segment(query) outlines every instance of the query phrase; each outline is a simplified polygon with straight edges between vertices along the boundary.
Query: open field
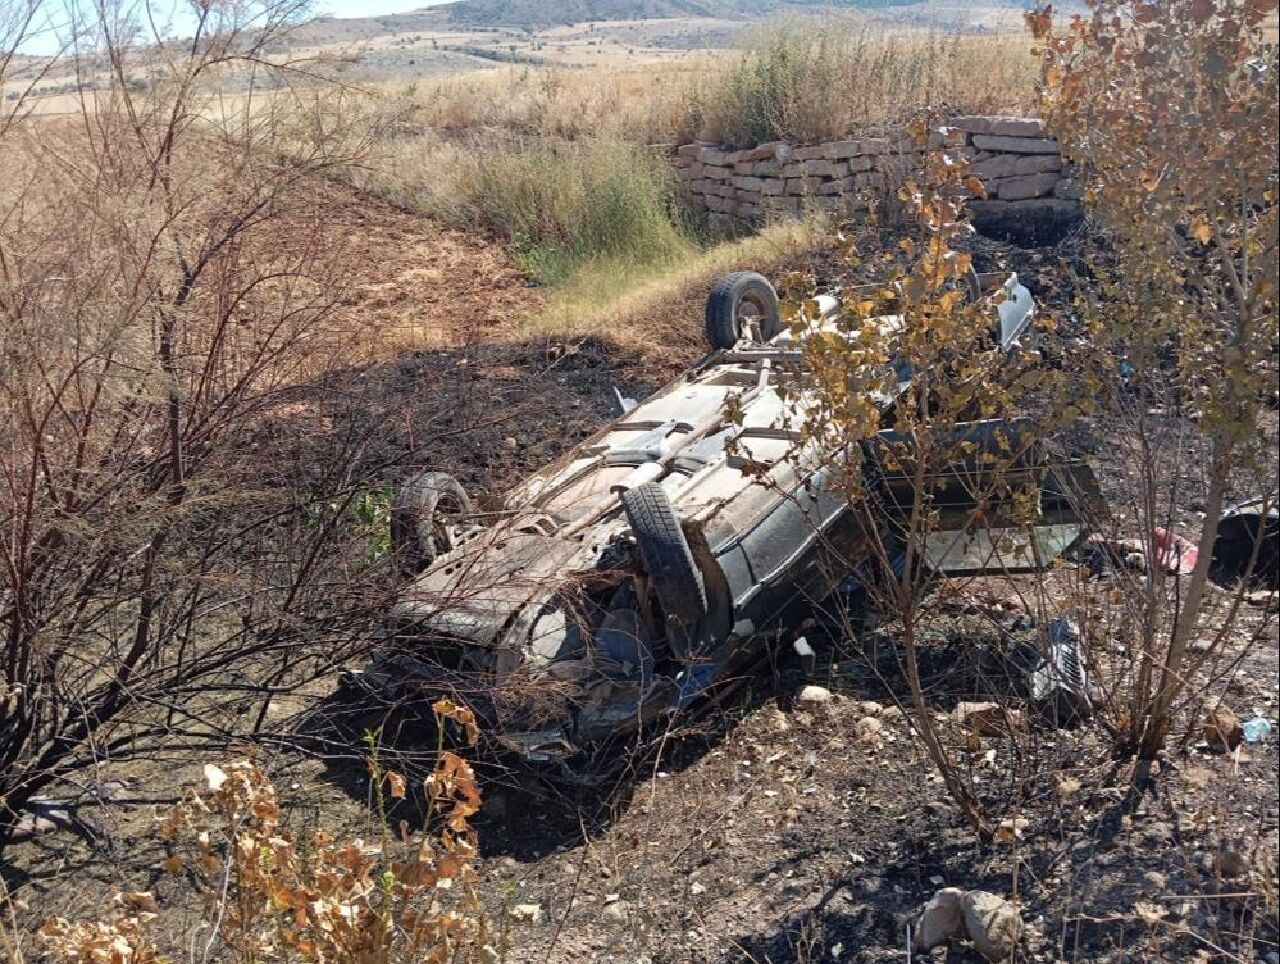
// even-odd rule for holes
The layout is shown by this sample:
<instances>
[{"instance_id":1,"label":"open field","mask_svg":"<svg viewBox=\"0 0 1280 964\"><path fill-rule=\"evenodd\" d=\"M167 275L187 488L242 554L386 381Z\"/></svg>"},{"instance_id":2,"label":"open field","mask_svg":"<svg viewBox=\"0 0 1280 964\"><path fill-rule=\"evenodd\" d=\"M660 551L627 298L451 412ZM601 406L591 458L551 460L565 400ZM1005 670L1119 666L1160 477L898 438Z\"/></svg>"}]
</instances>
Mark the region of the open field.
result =
<instances>
[{"instance_id":1,"label":"open field","mask_svg":"<svg viewBox=\"0 0 1280 964\"><path fill-rule=\"evenodd\" d=\"M558 67L574 73L600 69L642 73L665 66L679 73L717 71L717 60L734 58L736 51L765 18L684 17L640 20L615 20L537 27L510 25L480 26L444 23L429 8L421 13L372 18L320 18L309 22L265 52L275 60L331 61L329 69L343 82L364 85L413 84L446 76L484 72L513 74L512 67ZM843 14L841 18L859 25L882 42L928 38L960 32L973 37L1008 38L1022 36L1021 13L1007 6L979 7L956 2L898 6ZM76 110L75 86L91 89L106 84L104 65L98 64L74 77L63 63L50 65L46 58L19 55L6 73L1 95L11 100L33 83L31 107L41 113L67 113ZM806 29L821 29L821 20L810 15L795 18ZM223 79L224 90L235 91L244 81ZM145 70L131 79L136 83L148 82ZM588 85L596 81L566 81Z\"/></svg>"}]
</instances>

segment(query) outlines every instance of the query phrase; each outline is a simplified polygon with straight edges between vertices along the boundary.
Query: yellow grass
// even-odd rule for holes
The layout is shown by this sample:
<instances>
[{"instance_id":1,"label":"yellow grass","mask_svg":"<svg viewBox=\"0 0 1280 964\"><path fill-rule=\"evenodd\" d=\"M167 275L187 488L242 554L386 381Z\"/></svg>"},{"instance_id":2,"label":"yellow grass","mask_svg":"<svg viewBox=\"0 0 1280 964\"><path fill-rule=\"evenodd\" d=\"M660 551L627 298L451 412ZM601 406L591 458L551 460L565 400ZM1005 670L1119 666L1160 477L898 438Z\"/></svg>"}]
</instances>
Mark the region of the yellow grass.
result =
<instances>
[{"instance_id":1,"label":"yellow grass","mask_svg":"<svg viewBox=\"0 0 1280 964\"><path fill-rule=\"evenodd\" d=\"M729 55L706 54L675 63L640 64L582 69L522 66L466 73L414 85L390 88L404 98L412 121L437 130L457 132L485 128L500 128L517 132L567 138L604 135L647 143L665 143L689 139L698 132L693 124L695 91L703 78L720 74Z\"/></svg>"},{"instance_id":2,"label":"yellow grass","mask_svg":"<svg viewBox=\"0 0 1280 964\"><path fill-rule=\"evenodd\" d=\"M385 88L390 95L400 98L412 123L447 132L492 128L564 138L606 135L648 144L682 142L698 138L734 142L777 136L816 140L900 120L927 107L991 113L1031 108L1037 68L1025 33L974 36L914 29L890 29L850 17L786 20L747 33L742 50L694 55L678 61L576 69L561 67L516 66Z\"/></svg>"},{"instance_id":3,"label":"yellow grass","mask_svg":"<svg viewBox=\"0 0 1280 964\"><path fill-rule=\"evenodd\" d=\"M686 297L701 296L715 278L730 271L749 269L765 272L819 248L829 237L829 223L818 215L800 219L782 220L768 225L756 234L689 251L688 256L661 266L610 259L585 264L570 281L555 291L546 309L525 323L531 331L574 336L601 335L642 351L655 349L655 336L667 327L656 313ZM670 345L701 336L699 331L672 331L671 339L658 339L660 343Z\"/></svg>"}]
</instances>

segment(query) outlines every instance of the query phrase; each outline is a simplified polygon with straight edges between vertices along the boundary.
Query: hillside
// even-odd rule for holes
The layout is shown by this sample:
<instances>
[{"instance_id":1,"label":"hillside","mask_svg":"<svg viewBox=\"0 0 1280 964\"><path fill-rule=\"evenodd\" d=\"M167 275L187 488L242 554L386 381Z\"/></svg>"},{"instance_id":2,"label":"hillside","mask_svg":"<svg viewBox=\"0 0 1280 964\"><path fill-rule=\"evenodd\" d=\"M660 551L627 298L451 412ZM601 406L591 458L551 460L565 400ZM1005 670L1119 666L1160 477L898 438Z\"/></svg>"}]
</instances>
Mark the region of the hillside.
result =
<instances>
[{"instance_id":1,"label":"hillside","mask_svg":"<svg viewBox=\"0 0 1280 964\"><path fill-rule=\"evenodd\" d=\"M644 20L703 19L754 21L784 13L871 9L889 7L919 7L938 6L899 0L549 0L457 0L453 2L405 13L375 17L343 19L340 23L366 36L381 32L439 28L444 26L537 29L566 24Z\"/></svg>"}]
</instances>

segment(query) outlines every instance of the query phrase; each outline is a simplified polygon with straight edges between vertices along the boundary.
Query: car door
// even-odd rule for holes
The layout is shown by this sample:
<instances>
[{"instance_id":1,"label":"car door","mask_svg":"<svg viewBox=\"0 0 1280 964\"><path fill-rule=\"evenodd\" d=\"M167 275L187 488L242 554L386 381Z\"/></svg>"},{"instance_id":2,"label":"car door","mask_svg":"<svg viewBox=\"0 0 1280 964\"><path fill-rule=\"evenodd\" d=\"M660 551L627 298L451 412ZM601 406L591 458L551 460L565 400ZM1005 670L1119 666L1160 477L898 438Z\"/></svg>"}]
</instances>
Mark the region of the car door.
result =
<instances>
[{"instance_id":1,"label":"car door","mask_svg":"<svg viewBox=\"0 0 1280 964\"><path fill-rule=\"evenodd\" d=\"M928 457L918 459L911 439L887 430L865 445L871 497L879 502L888 531L905 536L912 531L922 535L926 558L935 570L951 575L1038 571L1079 544L1106 512L1095 477L1079 453L1052 450L1038 435L1031 419L964 422L931 443Z\"/></svg>"}]
</instances>

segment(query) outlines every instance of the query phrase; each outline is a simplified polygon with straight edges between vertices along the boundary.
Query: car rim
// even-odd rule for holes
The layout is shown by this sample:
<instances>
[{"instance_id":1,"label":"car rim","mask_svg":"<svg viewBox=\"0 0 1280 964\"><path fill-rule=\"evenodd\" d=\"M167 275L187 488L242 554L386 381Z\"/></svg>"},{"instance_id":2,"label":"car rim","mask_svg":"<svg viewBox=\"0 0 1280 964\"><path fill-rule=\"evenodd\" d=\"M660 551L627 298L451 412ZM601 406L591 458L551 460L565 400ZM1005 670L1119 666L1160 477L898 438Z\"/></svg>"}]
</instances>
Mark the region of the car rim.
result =
<instances>
[{"instance_id":1,"label":"car rim","mask_svg":"<svg viewBox=\"0 0 1280 964\"><path fill-rule=\"evenodd\" d=\"M452 541L449 529L463 513L463 506L456 496L450 494L442 495L436 506L432 523L432 537L437 553L446 553L452 550Z\"/></svg>"},{"instance_id":2,"label":"car rim","mask_svg":"<svg viewBox=\"0 0 1280 964\"><path fill-rule=\"evenodd\" d=\"M761 321L764 315L763 308L755 299L744 297L739 303L736 313L736 327L739 337L749 333L753 338L759 340L762 334Z\"/></svg>"}]
</instances>

